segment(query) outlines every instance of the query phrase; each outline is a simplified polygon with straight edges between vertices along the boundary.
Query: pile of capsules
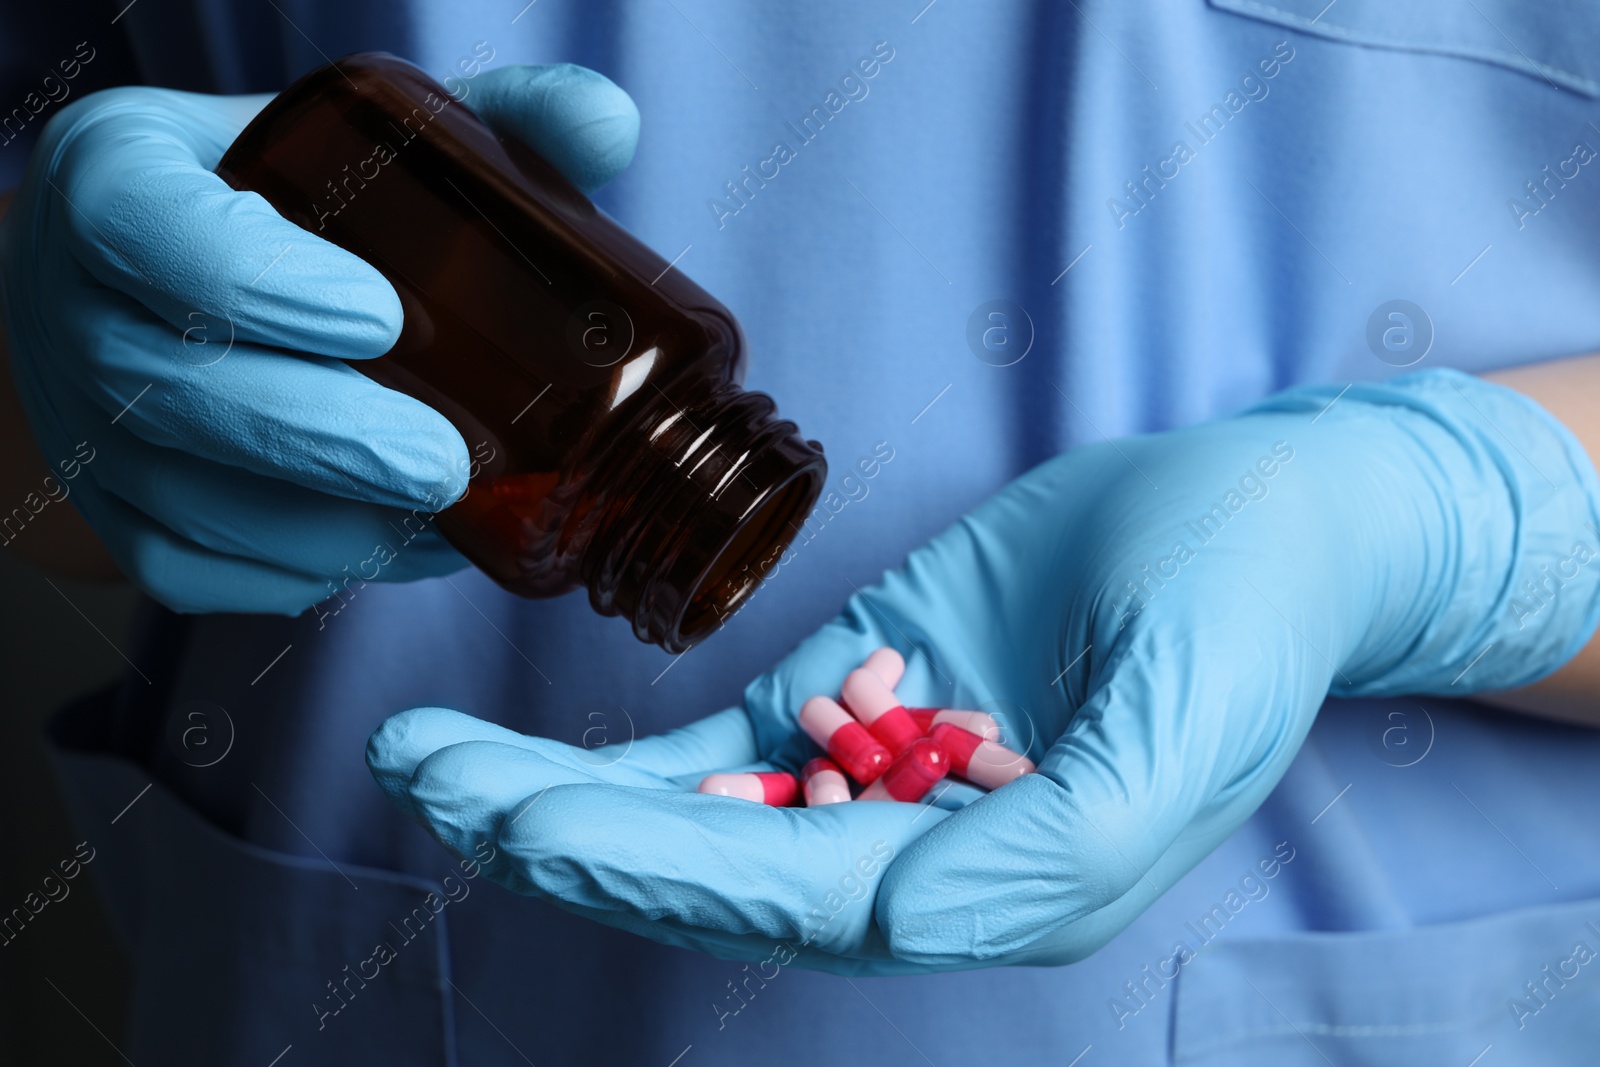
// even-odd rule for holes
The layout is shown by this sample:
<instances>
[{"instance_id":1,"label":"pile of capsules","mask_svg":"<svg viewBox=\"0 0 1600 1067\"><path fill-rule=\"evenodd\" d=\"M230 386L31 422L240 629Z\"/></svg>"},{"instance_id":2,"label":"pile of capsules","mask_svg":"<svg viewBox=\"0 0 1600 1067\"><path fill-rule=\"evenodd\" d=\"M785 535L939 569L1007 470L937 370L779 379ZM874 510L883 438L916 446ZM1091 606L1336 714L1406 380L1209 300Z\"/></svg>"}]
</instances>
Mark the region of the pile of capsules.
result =
<instances>
[{"instance_id":1,"label":"pile of capsules","mask_svg":"<svg viewBox=\"0 0 1600 1067\"><path fill-rule=\"evenodd\" d=\"M854 800L918 801L951 772L990 791L1036 769L1029 759L999 743L1002 734L997 720L983 711L903 707L893 692L906 670L903 656L886 646L873 652L861 667L845 677L839 702L827 696L813 696L802 705L798 717L800 728L828 754L808 761L798 779L787 772L712 773L699 784L698 791L779 806L790 806L803 789L806 807L852 801L850 778L864 787Z\"/></svg>"}]
</instances>

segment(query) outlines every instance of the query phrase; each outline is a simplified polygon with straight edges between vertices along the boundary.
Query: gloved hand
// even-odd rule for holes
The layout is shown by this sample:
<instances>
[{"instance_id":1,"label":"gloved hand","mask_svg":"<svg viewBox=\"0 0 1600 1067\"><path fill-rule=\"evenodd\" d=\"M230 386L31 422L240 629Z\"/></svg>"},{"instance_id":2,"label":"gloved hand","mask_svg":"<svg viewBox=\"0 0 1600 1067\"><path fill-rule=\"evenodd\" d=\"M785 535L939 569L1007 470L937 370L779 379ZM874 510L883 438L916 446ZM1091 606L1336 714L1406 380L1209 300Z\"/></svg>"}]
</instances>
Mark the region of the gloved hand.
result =
<instances>
[{"instance_id":1,"label":"gloved hand","mask_svg":"<svg viewBox=\"0 0 1600 1067\"><path fill-rule=\"evenodd\" d=\"M1379 385L1292 390L1228 421L1081 449L1032 470L922 549L746 691L744 705L635 746L621 758L520 735L449 711L423 708L392 717L370 739L367 759L380 785L458 855L494 855L488 873L509 887L648 937L721 955L866 973L1076 961L1104 944L1252 814L1286 770L1325 697L1515 688L1555 669L1584 645L1600 614L1600 566L1592 565L1600 485L1582 449L1564 428L1518 393L1448 370ZM750 765L794 769L812 752L795 719L806 696L836 692L844 675L882 642L898 646L910 664L899 691L907 703L1000 710L1040 768L953 813L915 805L865 801L789 810L685 792L706 772ZM1522 583L1556 577L1537 600Z\"/></svg>"},{"instance_id":2,"label":"gloved hand","mask_svg":"<svg viewBox=\"0 0 1600 1067\"><path fill-rule=\"evenodd\" d=\"M463 493L470 464L465 443L449 422L428 406L369 380L341 361L382 356L400 335L402 308L389 282L359 258L285 221L257 194L235 192L212 172L226 148L269 96L220 97L145 88L123 88L93 94L64 108L46 127L0 235L0 281L14 378L46 464L83 461L71 495L126 576L174 610L297 613L330 595L329 580L358 570L380 544L393 543L405 513L438 511ZM609 180L630 161L637 136L638 112L623 90L595 72L567 65L484 70L470 84L471 106L502 133L527 141L587 191ZM430 526L382 567L380 579L405 580L447 573L467 564Z\"/></svg>"}]
</instances>

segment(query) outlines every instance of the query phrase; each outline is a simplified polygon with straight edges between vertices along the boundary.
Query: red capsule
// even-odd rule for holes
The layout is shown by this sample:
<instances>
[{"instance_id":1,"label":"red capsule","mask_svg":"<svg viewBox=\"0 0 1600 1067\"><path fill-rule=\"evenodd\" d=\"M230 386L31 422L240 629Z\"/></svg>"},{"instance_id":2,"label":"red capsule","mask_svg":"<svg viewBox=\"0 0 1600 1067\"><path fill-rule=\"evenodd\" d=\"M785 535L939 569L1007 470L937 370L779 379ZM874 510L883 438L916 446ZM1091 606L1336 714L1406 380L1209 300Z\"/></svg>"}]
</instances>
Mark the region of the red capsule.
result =
<instances>
[{"instance_id":1,"label":"red capsule","mask_svg":"<svg viewBox=\"0 0 1600 1067\"><path fill-rule=\"evenodd\" d=\"M923 736L923 731L901 705L890 688L872 671L862 668L851 672L844 681L842 692L844 704L867 729L897 757Z\"/></svg>"},{"instance_id":2,"label":"red capsule","mask_svg":"<svg viewBox=\"0 0 1600 1067\"><path fill-rule=\"evenodd\" d=\"M730 796L774 806L787 806L794 801L798 793L798 784L794 776L784 772L742 772L710 775L703 779L698 788L699 793Z\"/></svg>"},{"instance_id":3,"label":"red capsule","mask_svg":"<svg viewBox=\"0 0 1600 1067\"><path fill-rule=\"evenodd\" d=\"M870 784L881 776L893 760L890 752L836 702L824 695L809 698L802 706L798 718L801 729L829 754L849 775L862 784Z\"/></svg>"},{"instance_id":4,"label":"red capsule","mask_svg":"<svg viewBox=\"0 0 1600 1067\"><path fill-rule=\"evenodd\" d=\"M892 800L908 802L917 801L950 772L952 760L942 747L932 739L922 738L911 745L878 780L860 794L858 800Z\"/></svg>"},{"instance_id":5,"label":"red capsule","mask_svg":"<svg viewBox=\"0 0 1600 1067\"><path fill-rule=\"evenodd\" d=\"M832 761L824 757L817 757L805 764L800 774L806 806L812 807L841 802L847 802L852 799L848 782L842 770Z\"/></svg>"},{"instance_id":6,"label":"red capsule","mask_svg":"<svg viewBox=\"0 0 1600 1067\"><path fill-rule=\"evenodd\" d=\"M933 729L930 738L948 753L953 771L975 784L987 789L996 789L1020 776L1035 771L1035 765L1025 756L1001 745L986 740L974 733L949 724L938 724Z\"/></svg>"}]
</instances>

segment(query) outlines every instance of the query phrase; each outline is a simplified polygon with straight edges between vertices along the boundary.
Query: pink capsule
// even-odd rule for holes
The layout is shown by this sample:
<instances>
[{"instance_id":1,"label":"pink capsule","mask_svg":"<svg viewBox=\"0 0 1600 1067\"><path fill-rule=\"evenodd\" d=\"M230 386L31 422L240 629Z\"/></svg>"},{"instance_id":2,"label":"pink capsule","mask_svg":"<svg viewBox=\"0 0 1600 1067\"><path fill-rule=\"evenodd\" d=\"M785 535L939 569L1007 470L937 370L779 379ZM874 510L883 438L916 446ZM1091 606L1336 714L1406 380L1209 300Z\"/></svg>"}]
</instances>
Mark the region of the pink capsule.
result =
<instances>
[{"instance_id":1,"label":"pink capsule","mask_svg":"<svg viewBox=\"0 0 1600 1067\"><path fill-rule=\"evenodd\" d=\"M978 735L945 722L934 727L930 736L949 756L952 770L974 784L990 790L996 789L1020 776L1035 771L1035 765L1025 756L1001 745L985 740Z\"/></svg>"},{"instance_id":2,"label":"pink capsule","mask_svg":"<svg viewBox=\"0 0 1600 1067\"><path fill-rule=\"evenodd\" d=\"M787 806L795 800L799 787L794 776L784 772L745 772L736 773L712 774L703 779L698 788L699 793L734 797L772 806Z\"/></svg>"},{"instance_id":3,"label":"pink capsule","mask_svg":"<svg viewBox=\"0 0 1600 1067\"><path fill-rule=\"evenodd\" d=\"M917 801L950 772L952 762L947 752L931 738L921 738L910 746L879 779L860 794L859 800L892 800L906 802Z\"/></svg>"},{"instance_id":4,"label":"pink capsule","mask_svg":"<svg viewBox=\"0 0 1600 1067\"><path fill-rule=\"evenodd\" d=\"M870 671L878 676L886 687L892 690L897 686L903 677L906 665L904 659L895 649L885 646L874 651L862 664L862 669Z\"/></svg>"},{"instance_id":5,"label":"pink capsule","mask_svg":"<svg viewBox=\"0 0 1600 1067\"><path fill-rule=\"evenodd\" d=\"M805 764L800 774L806 806L811 807L850 801L851 796L848 782L840 768L832 761L824 757L817 757Z\"/></svg>"},{"instance_id":6,"label":"pink capsule","mask_svg":"<svg viewBox=\"0 0 1600 1067\"><path fill-rule=\"evenodd\" d=\"M898 757L923 735L923 731L900 704L894 694L874 672L863 668L851 672L845 679L842 689L843 703L889 751Z\"/></svg>"},{"instance_id":7,"label":"pink capsule","mask_svg":"<svg viewBox=\"0 0 1600 1067\"><path fill-rule=\"evenodd\" d=\"M934 708L907 708L908 712L924 733L930 733L936 725L947 723L978 735L989 741L1000 743L1002 736L1001 726L994 717L985 712Z\"/></svg>"},{"instance_id":8,"label":"pink capsule","mask_svg":"<svg viewBox=\"0 0 1600 1067\"><path fill-rule=\"evenodd\" d=\"M883 774L893 760L890 752L869 733L865 727L828 696L814 696L802 705L798 718L800 728L852 777L861 784L870 784Z\"/></svg>"}]
</instances>

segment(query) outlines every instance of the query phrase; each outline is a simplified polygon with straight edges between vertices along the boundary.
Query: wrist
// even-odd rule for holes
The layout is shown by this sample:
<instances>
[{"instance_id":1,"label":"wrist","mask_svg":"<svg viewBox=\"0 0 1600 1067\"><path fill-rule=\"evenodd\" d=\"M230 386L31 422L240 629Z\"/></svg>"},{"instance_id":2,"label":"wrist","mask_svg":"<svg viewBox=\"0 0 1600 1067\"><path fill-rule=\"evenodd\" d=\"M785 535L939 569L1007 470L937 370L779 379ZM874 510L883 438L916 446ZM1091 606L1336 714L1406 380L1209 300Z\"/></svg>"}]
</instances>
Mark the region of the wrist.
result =
<instances>
[{"instance_id":1,"label":"wrist","mask_svg":"<svg viewBox=\"0 0 1600 1067\"><path fill-rule=\"evenodd\" d=\"M1339 528L1349 530L1344 579L1358 599L1362 633L1353 634L1332 690L1342 696L1429 692L1453 695L1522 686L1557 669L1581 648L1600 618L1600 482L1581 446L1561 424L1524 396L1461 372L1438 369L1382 383L1294 390L1269 400L1255 411L1310 411L1329 446L1320 451L1331 463L1328 473Z\"/></svg>"}]
</instances>

